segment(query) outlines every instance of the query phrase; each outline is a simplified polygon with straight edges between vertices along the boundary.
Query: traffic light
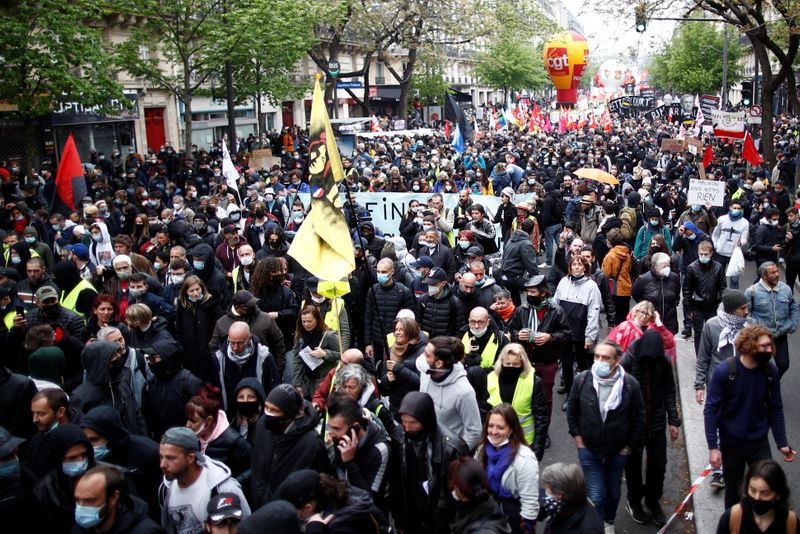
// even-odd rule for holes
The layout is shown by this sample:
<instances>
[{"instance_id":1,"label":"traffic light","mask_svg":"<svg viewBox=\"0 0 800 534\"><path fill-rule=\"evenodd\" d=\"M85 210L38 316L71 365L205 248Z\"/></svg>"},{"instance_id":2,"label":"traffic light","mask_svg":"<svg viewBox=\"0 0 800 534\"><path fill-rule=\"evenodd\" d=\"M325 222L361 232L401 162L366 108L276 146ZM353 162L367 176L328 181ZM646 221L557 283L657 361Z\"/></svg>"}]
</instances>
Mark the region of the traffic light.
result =
<instances>
[{"instance_id":1,"label":"traffic light","mask_svg":"<svg viewBox=\"0 0 800 534\"><path fill-rule=\"evenodd\" d=\"M640 4L635 7L635 26L636 32L645 32L647 24L646 4Z\"/></svg>"},{"instance_id":2,"label":"traffic light","mask_svg":"<svg viewBox=\"0 0 800 534\"><path fill-rule=\"evenodd\" d=\"M753 80L745 80L741 82L742 104L743 106L748 107L753 104Z\"/></svg>"}]
</instances>

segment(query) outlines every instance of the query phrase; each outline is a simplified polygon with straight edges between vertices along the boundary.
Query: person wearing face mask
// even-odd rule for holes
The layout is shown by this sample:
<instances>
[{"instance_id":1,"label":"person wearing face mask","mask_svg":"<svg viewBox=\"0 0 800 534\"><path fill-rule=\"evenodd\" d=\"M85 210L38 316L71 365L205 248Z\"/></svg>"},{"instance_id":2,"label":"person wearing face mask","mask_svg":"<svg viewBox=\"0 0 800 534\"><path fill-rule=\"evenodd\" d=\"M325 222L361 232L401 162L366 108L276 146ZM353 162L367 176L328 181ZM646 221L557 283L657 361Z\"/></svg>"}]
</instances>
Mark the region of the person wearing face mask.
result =
<instances>
[{"instance_id":1,"label":"person wearing face mask","mask_svg":"<svg viewBox=\"0 0 800 534\"><path fill-rule=\"evenodd\" d=\"M751 250L755 257L754 257L757 267L768 261L777 263L786 237L779 226L780 220L780 213L778 209L774 208L769 208L764 213L755 232Z\"/></svg>"},{"instance_id":2,"label":"person wearing face mask","mask_svg":"<svg viewBox=\"0 0 800 534\"><path fill-rule=\"evenodd\" d=\"M279 485L293 473L305 469L331 474L333 472L324 442L316 429L318 422L318 415L310 403L306 402L295 388L288 384L281 384L273 389L267 396L265 403L265 414L260 417L256 426L250 482L251 488L250 493L253 506L258 507L275 499Z\"/></svg>"},{"instance_id":3,"label":"person wearing face mask","mask_svg":"<svg viewBox=\"0 0 800 534\"><path fill-rule=\"evenodd\" d=\"M318 278L312 276L306 279L304 297L301 302L301 309L305 308L306 304L313 305L319 309L320 315L329 329L337 334L341 339L342 347L349 347L351 342L350 327L350 321L344 301L341 297L330 298L318 292L320 282Z\"/></svg>"},{"instance_id":4,"label":"person wearing face mask","mask_svg":"<svg viewBox=\"0 0 800 534\"><path fill-rule=\"evenodd\" d=\"M28 528L38 532L69 533L75 523L75 504L73 489L78 481L95 463L93 447L81 429L76 425L68 423L53 430L50 434L50 447L49 470L37 483L34 489L34 500L37 513L28 518Z\"/></svg>"},{"instance_id":5,"label":"person wearing face mask","mask_svg":"<svg viewBox=\"0 0 800 534\"><path fill-rule=\"evenodd\" d=\"M476 306L468 313L468 323L469 327L461 339L465 349L464 365L467 370L469 379L475 391L482 393L486 388L486 375L491 372L501 350L508 340L492 321L487 309L481 306Z\"/></svg>"},{"instance_id":6,"label":"person wearing face mask","mask_svg":"<svg viewBox=\"0 0 800 534\"><path fill-rule=\"evenodd\" d=\"M434 267L429 272L423 282L427 287L427 293L419 299L416 312L416 317L421 326L422 330L428 333L430 337L450 335L459 335L466 330L465 315L462 304L452 291L447 281L447 275L443 269Z\"/></svg>"},{"instance_id":7,"label":"person wearing face mask","mask_svg":"<svg viewBox=\"0 0 800 534\"><path fill-rule=\"evenodd\" d=\"M147 503L152 512L151 517L158 518L158 502L157 495L162 476L158 464L158 444L147 437L131 434L123 425L118 413L111 406L97 406L80 418L79 424L94 450L94 460L120 467L125 472L128 479L133 482L137 495Z\"/></svg>"},{"instance_id":8,"label":"person wearing face mask","mask_svg":"<svg viewBox=\"0 0 800 534\"><path fill-rule=\"evenodd\" d=\"M535 250L531 238L536 223L529 219L525 219L511 235L504 249L499 273L495 273L498 277L498 283L510 291L514 304L518 306L521 302L519 294L528 279L539 274Z\"/></svg>"},{"instance_id":9,"label":"person wearing face mask","mask_svg":"<svg viewBox=\"0 0 800 534\"><path fill-rule=\"evenodd\" d=\"M456 504L455 515L448 525L449 531L455 534L467 534L473 532L481 532L498 534L512 532L508 520L492 494L485 470L477 460L470 456L464 456L451 462L448 468L448 484L452 498Z\"/></svg>"},{"instance_id":10,"label":"person wearing face mask","mask_svg":"<svg viewBox=\"0 0 800 534\"><path fill-rule=\"evenodd\" d=\"M672 242L671 234L669 229L666 225L662 224L661 213L658 208L652 208L646 212L645 224L639 230L636 237L633 255L638 261L646 256L654 235L662 235L666 243L669 250L671 250Z\"/></svg>"},{"instance_id":11,"label":"person wearing face mask","mask_svg":"<svg viewBox=\"0 0 800 534\"><path fill-rule=\"evenodd\" d=\"M591 369L578 375L569 394L566 411L569 431L578 449L578 457L586 479L588 497L605 523L606 531L612 530L621 493L622 476L628 455L639 447L645 430L645 408L639 383L621 367L620 362L622 354L619 346L607 340L594 346L594 362Z\"/></svg>"},{"instance_id":12,"label":"person wearing face mask","mask_svg":"<svg viewBox=\"0 0 800 534\"><path fill-rule=\"evenodd\" d=\"M26 332L35 326L42 324L57 324L64 328L70 336L79 340L83 338L85 330L85 323L81 317L60 305L58 292L51 286L47 285L37 289L35 296L36 308L27 313L24 317L17 314L14 319L14 329L22 329Z\"/></svg>"},{"instance_id":13,"label":"person wearing face mask","mask_svg":"<svg viewBox=\"0 0 800 534\"><path fill-rule=\"evenodd\" d=\"M697 354L700 344L700 334L706 321L716 316L718 307L722 299L723 292L727 286L725 274L721 265L713 260L713 244L709 241L703 241L697 247L698 259L687 266L682 289L684 302L684 313L692 322L692 328L695 333L694 345ZM691 335L691 329L687 332Z\"/></svg>"},{"instance_id":14,"label":"person wearing face mask","mask_svg":"<svg viewBox=\"0 0 800 534\"><path fill-rule=\"evenodd\" d=\"M233 224L229 224L224 227L223 232L223 241L217 246L214 257L222 266L227 278L231 278L233 269L241 264L239 260L238 249L247 243L243 236L239 235L237 227Z\"/></svg>"},{"instance_id":15,"label":"person wearing face mask","mask_svg":"<svg viewBox=\"0 0 800 534\"><path fill-rule=\"evenodd\" d=\"M653 254L650 270L637 279L632 288L632 296L637 302L648 301L652 303L668 330L675 335L679 330L677 314L677 310L681 295L680 275L672 271L670 255L662 252Z\"/></svg>"},{"instance_id":16,"label":"person wearing face mask","mask_svg":"<svg viewBox=\"0 0 800 534\"><path fill-rule=\"evenodd\" d=\"M720 216L717 224L712 233L712 238L715 250L713 259L722 265L725 270L736 246L740 247L743 251L749 248L748 243L749 223L743 216L743 201L731 201L728 214ZM730 277L729 286L734 289L739 289L739 277Z\"/></svg>"},{"instance_id":17,"label":"person wearing face mask","mask_svg":"<svg viewBox=\"0 0 800 534\"><path fill-rule=\"evenodd\" d=\"M548 466L542 470L539 479L544 491L540 498L540 514L546 521L545 533L554 534L573 534L578 532L589 534L603 534L604 530L603 521L588 499L586 491L586 483L582 470L578 464L565 464L560 462Z\"/></svg>"},{"instance_id":18,"label":"person wearing face mask","mask_svg":"<svg viewBox=\"0 0 800 534\"><path fill-rule=\"evenodd\" d=\"M790 490L785 473L777 462L770 460L764 460L751 465L744 480L743 493L740 501L725 511L719 520L717 530L718 534L751 534L797 532L798 515L791 508Z\"/></svg>"},{"instance_id":19,"label":"person wearing face mask","mask_svg":"<svg viewBox=\"0 0 800 534\"><path fill-rule=\"evenodd\" d=\"M19 455L19 447L27 440L14 436L4 428L0 426L0 510L4 515L4 528L16 532L23 532L29 527L31 518L35 517L38 512L34 506L33 490L38 478L28 467L21 465Z\"/></svg>"},{"instance_id":20,"label":"person wearing face mask","mask_svg":"<svg viewBox=\"0 0 800 534\"><path fill-rule=\"evenodd\" d=\"M419 299L428 292L428 286L424 281L430 272L435 266L431 257L426 255L420 255L417 260L412 262L409 264L410 270L413 276L413 281L409 287L417 299Z\"/></svg>"},{"instance_id":21,"label":"person wearing face mask","mask_svg":"<svg viewBox=\"0 0 800 534\"><path fill-rule=\"evenodd\" d=\"M40 257L44 260L46 268L51 269L55 262L55 259L52 251L50 247L39 240L39 236L35 227L31 226L26 226L23 232L23 241L27 244L31 251L31 255Z\"/></svg>"},{"instance_id":22,"label":"person wearing face mask","mask_svg":"<svg viewBox=\"0 0 800 534\"><path fill-rule=\"evenodd\" d=\"M383 258L377 263L376 274L376 282L365 294L364 330L365 354L370 358L381 361L387 348L386 335L392 331L392 323L401 309L417 310L417 302L411 290L401 283L394 280L394 261L388 258Z\"/></svg>"},{"instance_id":23,"label":"person wearing face mask","mask_svg":"<svg viewBox=\"0 0 800 534\"><path fill-rule=\"evenodd\" d=\"M693 223L697 227L705 234L709 234L713 230L717 223L717 218L712 209L708 205L704 206L699 204L693 204L680 215L675 226L681 226L689 222Z\"/></svg>"},{"instance_id":24,"label":"person wearing face mask","mask_svg":"<svg viewBox=\"0 0 800 534\"><path fill-rule=\"evenodd\" d=\"M745 290L745 294L750 302L750 315L753 321L769 328L774 338L775 348L775 362L782 377L788 369L790 363L788 341L788 334L795 332L798 326L798 306L793 296L792 288L780 281L780 274L778 266L772 262L768 261L760 265L758 271L760 280Z\"/></svg>"},{"instance_id":25,"label":"person wearing face mask","mask_svg":"<svg viewBox=\"0 0 800 534\"><path fill-rule=\"evenodd\" d=\"M295 203L292 207L291 213L291 217L286 225L286 231L296 233L299 229L305 219L305 209L302 203ZM299 200L296 202L300 202Z\"/></svg>"},{"instance_id":26,"label":"person wearing face mask","mask_svg":"<svg viewBox=\"0 0 800 534\"><path fill-rule=\"evenodd\" d=\"M70 409L68 395L61 389L49 388L36 393L31 399L27 413L32 414L33 422L37 431L29 440L22 461L38 478L43 477L48 471L51 431L80 417L78 410ZM29 418L25 417L27 424Z\"/></svg>"},{"instance_id":27,"label":"person wearing face mask","mask_svg":"<svg viewBox=\"0 0 800 534\"><path fill-rule=\"evenodd\" d=\"M101 222L94 222L90 228L92 243L89 245L90 259L95 265L101 265L108 266L116 254L113 247L108 229L105 223Z\"/></svg>"},{"instance_id":28,"label":"person wearing face mask","mask_svg":"<svg viewBox=\"0 0 800 534\"><path fill-rule=\"evenodd\" d=\"M740 500L739 491L746 467L772 457L768 435L770 428L776 445L786 462L794 461L795 452L787 441L778 367L771 361L775 350L775 343L769 329L761 325L749 325L741 330L734 341L739 355L729 358L715 368L709 382L704 410L704 425L709 454L709 462L714 469L722 466L725 476L725 507L731 507Z\"/></svg>"},{"instance_id":29,"label":"person wearing face mask","mask_svg":"<svg viewBox=\"0 0 800 534\"><path fill-rule=\"evenodd\" d=\"M230 297L227 282L227 278L224 272L217 268L212 247L204 243L192 247L188 254L191 258L191 265L193 273L203 280L209 293L218 300L223 307L227 307Z\"/></svg>"},{"instance_id":30,"label":"person wearing face mask","mask_svg":"<svg viewBox=\"0 0 800 534\"><path fill-rule=\"evenodd\" d=\"M241 380L237 385L235 390L236 402L236 410L234 418L232 420L232 424L242 437L244 437L252 447L255 437L255 428L260 417L264 414L263 407L266 396L260 383L255 378L249 377Z\"/></svg>"},{"instance_id":31,"label":"person wearing face mask","mask_svg":"<svg viewBox=\"0 0 800 534\"><path fill-rule=\"evenodd\" d=\"M381 257L381 252L386 242L384 238L376 235L376 229L374 225L371 221L366 221L359 224L359 229L361 237L367 241L367 249L372 256Z\"/></svg>"},{"instance_id":32,"label":"person wearing face mask","mask_svg":"<svg viewBox=\"0 0 800 534\"><path fill-rule=\"evenodd\" d=\"M232 427L225 412L221 409L222 405L219 388L207 383L187 403L185 407L186 419L186 426L194 432L200 442L200 452L208 457L225 464L231 471L231 476L239 479L243 473L249 469L251 461L251 447L241 434ZM238 401L235 407L231 411L234 415L238 410Z\"/></svg>"},{"instance_id":33,"label":"person wearing face mask","mask_svg":"<svg viewBox=\"0 0 800 534\"><path fill-rule=\"evenodd\" d=\"M528 446L523 429L515 409L508 402L503 402L490 409L484 424L481 443L478 447L476 457L486 471L490 491L496 498L511 527L511 532L520 533L535 533L536 520L539 512L538 463L534 454Z\"/></svg>"}]
</instances>

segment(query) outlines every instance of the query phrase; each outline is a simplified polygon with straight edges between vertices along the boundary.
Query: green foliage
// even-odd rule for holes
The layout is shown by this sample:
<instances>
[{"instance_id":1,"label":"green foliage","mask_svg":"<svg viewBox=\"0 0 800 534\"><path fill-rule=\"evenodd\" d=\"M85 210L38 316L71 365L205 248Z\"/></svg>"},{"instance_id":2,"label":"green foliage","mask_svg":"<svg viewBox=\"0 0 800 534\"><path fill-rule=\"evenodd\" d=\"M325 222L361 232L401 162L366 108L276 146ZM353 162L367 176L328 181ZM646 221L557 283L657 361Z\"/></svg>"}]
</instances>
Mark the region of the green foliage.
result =
<instances>
[{"instance_id":1,"label":"green foliage","mask_svg":"<svg viewBox=\"0 0 800 534\"><path fill-rule=\"evenodd\" d=\"M91 5L81 0L75 1L37 0L20 2L14 8L0 12L0 56L3 66L0 70L0 98L18 105L17 117L28 120L49 113L58 100L76 100L87 106L100 106L99 111L108 111L107 106L110 99L124 100L121 87L114 79L114 63L103 44L100 31L87 23L100 15Z\"/></svg>"},{"instance_id":2,"label":"green foliage","mask_svg":"<svg viewBox=\"0 0 800 534\"><path fill-rule=\"evenodd\" d=\"M489 44L486 51L477 54L474 72L480 81L490 87L504 90L507 98L509 91L527 89L535 90L543 88L547 82L541 51L510 36L496 39Z\"/></svg>"},{"instance_id":3,"label":"green foliage","mask_svg":"<svg viewBox=\"0 0 800 534\"><path fill-rule=\"evenodd\" d=\"M445 59L442 53L431 47L426 47L420 54L418 61L411 79L410 103L417 96L423 105L442 105L446 94L449 88L449 84L445 79L443 66Z\"/></svg>"},{"instance_id":4,"label":"green foliage","mask_svg":"<svg viewBox=\"0 0 800 534\"><path fill-rule=\"evenodd\" d=\"M699 22L687 22L680 26L673 37L652 60L650 71L651 83L666 90L692 94L715 93L721 90L723 63L722 58L723 32L711 24ZM728 39L728 87L741 79L741 66L738 61L745 53L745 49L738 44L738 38L730 31Z\"/></svg>"}]
</instances>

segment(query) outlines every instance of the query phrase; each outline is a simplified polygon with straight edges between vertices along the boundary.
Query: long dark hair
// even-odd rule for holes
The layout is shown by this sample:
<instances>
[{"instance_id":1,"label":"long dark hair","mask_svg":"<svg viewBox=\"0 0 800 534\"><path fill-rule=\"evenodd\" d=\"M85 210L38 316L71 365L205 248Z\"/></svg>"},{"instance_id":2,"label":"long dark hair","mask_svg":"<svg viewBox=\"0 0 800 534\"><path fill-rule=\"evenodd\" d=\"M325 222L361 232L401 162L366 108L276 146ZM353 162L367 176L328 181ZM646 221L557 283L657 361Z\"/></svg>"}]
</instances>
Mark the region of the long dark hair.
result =
<instances>
[{"instance_id":1,"label":"long dark hair","mask_svg":"<svg viewBox=\"0 0 800 534\"><path fill-rule=\"evenodd\" d=\"M465 455L453 461L448 465L448 489L452 490L457 488L460 494L466 498L471 502L482 502L490 498L487 476L484 468L479 462L469 455Z\"/></svg>"},{"instance_id":2,"label":"long dark hair","mask_svg":"<svg viewBox=\"0 0 800 534\"><path fill-rule=\"evenodd\" d=\"M786 510L791 509L790 490L787 481L786 475L778 463L771 459L767 459L758 462L750 467L745 478L741 488L742 501L747 497L749 484L750 480L754 478L760 478L764 480L772 491L776 493L778 497L774 504L775 509Z\"/></svg>"},{"instance_id":3,"label":"long dark hair","mask_svg":"<svg viewBox=\"0 0 800 534\"><path fill-rule=\"evenodd\" d=\"M485 450L485 444L487 439L489 420L492 415L497 415L501 416L510 428L509 444L512 449L512 456L515 457L520 447L526 444L523 430L517 414L510 403L501 403L488 411L484 423L480 443L484 445L480 449L479 458L482 465L486 467L488 460Z\"/></svg>"},{"instance_id":4,"label":"long dark hair","mask_svg":"<svg viewBox=\"0 0 800 534\"><path fill-rule=\"evenodd\" d=\"M302 315L312 315L316 322L316 330L323 331L330 329L325 323L318 306L311 304L306 304L301 310L298 316L296 326L296 337L300 337L304 329L302 325Z\"/></svg>"}]
</instances>

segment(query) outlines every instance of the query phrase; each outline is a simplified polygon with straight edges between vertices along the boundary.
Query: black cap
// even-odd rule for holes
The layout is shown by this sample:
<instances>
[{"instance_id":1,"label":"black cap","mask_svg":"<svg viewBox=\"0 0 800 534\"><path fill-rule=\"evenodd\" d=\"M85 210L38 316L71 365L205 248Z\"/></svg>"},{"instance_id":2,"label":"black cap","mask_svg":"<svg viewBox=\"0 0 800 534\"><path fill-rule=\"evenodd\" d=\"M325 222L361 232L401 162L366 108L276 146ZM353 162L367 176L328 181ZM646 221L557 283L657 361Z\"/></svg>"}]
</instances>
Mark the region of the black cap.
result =
<instances>
[{"instance_id":1,"label":"black cap","mask_svg":"<svg viewBox=\"0 0 800 534\"><path fill-rule=\"evenodd\" d=\"M220 493L209 500L207 507L208 521L215 525L227 519L233 518L242 520L242 511L240 498L236 494L230 493Z\"/></svg>"},{"instance_id":2,"label":"black cap","mask_svg":"<svg viewBox=\"0 0 800 534\"><path fill-rule=\"evenodd\" d=\"M436 285L447 280L447 275L443 269L439 268L433 268L429 273L427 277L423 281L424 283L430 285Z\"/></svg>"},{"instance_id":3,"label":"black cap","mask_svg":"<svg viewBox=\"0 0 800 534\"><path fill-rule=\"evenodd\" d=\"M242 290L237 292L233 295L232 302L233 306L252 306L256 305L260 301L250 291Z\"/></svg>"},{"instance_id":4,"label":"black cap","mask_svg":"<svg viewBox=\"0 0 800 534\"><path fill-rule=\"evenodd\" d=\"M477 245L472 245L474 246L471 246L467 249L466 254L469 257L476 257L483 256L484 252L481 246Z\"/></svg>"},{"instance_id":5,"label":"black cap","mask_svg":"<svg viewBox=\"0 0 800 534\"><path fill-rule=\"evenodd\" d=\"M0 457L4 457L8 456L23 443L27 440L14 436L7 430L3 427L0 426Z\"/></svg>"}]
</instances>

